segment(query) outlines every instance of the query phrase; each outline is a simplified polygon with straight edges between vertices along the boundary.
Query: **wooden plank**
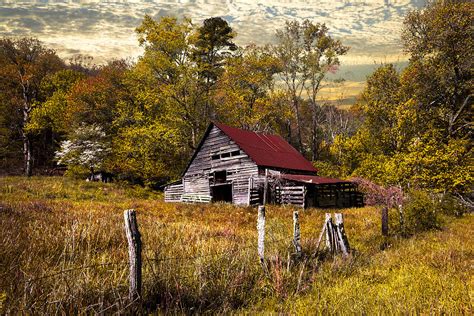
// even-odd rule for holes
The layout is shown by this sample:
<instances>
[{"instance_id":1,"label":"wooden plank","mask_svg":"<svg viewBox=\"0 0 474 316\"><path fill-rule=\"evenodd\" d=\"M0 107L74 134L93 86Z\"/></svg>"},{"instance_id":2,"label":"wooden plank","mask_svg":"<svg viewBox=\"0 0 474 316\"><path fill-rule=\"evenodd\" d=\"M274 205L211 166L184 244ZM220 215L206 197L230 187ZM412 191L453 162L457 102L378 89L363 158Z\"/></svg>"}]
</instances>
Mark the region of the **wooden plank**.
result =
<instances>
[{"instance_id":1,"label":"wooden plank","mask_svg":"<svg viewBox=\"0 0 474 316\"><path fill-rule=\"evenodd\" d=\"M348 256L349 254L349 243L347 237L345 233L343 215L342 213L336 213L335 216L335 225L340 248L344 256Z\"/></svg>"}]
</instances>

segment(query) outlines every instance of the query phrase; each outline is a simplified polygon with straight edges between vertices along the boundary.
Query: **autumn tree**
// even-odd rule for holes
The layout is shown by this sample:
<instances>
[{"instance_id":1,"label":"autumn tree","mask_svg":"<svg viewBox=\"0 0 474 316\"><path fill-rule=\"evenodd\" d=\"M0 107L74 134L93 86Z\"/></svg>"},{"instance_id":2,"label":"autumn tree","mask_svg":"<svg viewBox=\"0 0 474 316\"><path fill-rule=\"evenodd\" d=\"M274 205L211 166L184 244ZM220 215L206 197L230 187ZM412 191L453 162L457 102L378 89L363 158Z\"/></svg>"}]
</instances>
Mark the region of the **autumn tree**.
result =
<instances>
[{"instance_id":1,"label":"autumn tree","mask_svg":"<svg viewBox=\"0 0 474 316\"><path fill-rule=\"evenodd\" d=\"M42 80L49 75L63 68L64 64L60 58L56 55L55 51L47 48L37 39L29 38L22 38L16 39L4 38L0 40L0 71L1 83L8 83L0 87L2 94L7 94L11 96L9 100L15 109L21 112L21 117L17 125L20 131L23 145L23 149L24 171L27 176L31 176L33 164L32 143L31 136L26 127L30 120L30 114L34 107L38 105L42 102L40 92L40 88Z\"/></svg>"}]
</instances>

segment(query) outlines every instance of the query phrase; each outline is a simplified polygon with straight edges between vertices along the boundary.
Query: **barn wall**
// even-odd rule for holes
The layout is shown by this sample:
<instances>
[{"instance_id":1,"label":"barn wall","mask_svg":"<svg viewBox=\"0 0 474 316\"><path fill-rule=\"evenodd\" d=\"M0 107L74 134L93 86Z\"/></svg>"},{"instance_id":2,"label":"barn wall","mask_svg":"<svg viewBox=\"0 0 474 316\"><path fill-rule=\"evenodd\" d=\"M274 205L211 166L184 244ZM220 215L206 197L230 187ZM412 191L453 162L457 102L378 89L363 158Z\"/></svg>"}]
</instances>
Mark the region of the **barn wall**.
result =
<instances>
[{"instance_id":1,"label":"barn wall","mask_svg":"<svg viewBox=\"0 0 474 316\"><path fill-rule=\"evenodd\" d=\"M181 199L183 192L183 184L181 183L177 183L175 184L171 184L164 188L164 196L165 202L177 202L181 201Z\"/></svg>"},{"instance_id":2,"label":"barn wall","mask_svg":"<svg viewBox=\"0 0 474 316\"><path fill-rule=\"evenodd\" d=\"M232 182L233 194L233 203L238 204L248 204L248 186L250 176L258 174L258 166L241 150L238 145L234 142L218 128L214 126L190 165L183 178L184 193L190 193L206 195L211 195L210 184L213 180L212 176L213 172L227 170L227 181ZM240 150L240 154L220 159L212 159L212 156L239 151Z\"/></svg>"}]
</instances>

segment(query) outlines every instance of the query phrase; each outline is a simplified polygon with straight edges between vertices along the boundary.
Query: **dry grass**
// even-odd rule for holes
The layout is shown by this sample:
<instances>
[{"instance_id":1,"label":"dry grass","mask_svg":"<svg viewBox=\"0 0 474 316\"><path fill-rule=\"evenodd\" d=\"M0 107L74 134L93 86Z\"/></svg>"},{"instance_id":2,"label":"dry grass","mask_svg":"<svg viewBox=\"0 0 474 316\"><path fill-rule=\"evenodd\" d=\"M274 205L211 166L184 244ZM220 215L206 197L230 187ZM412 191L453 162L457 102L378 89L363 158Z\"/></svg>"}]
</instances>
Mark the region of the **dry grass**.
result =
<instances>
[{"instance_id":1,"label":"dry grass","mask_svg":"<svg viewBox=\"0 0 474 316\"><path fill-rule=\"evenodd\" d=\"M456 220L448 218L444 230L422 233L410 239L389 238L390 247L381 252L380 245L388 241L381 239L377 208L345 209L347 235L355 252L348 260L324 258L324 253L316 259L296 261L292 256L292 207L268 207L267 212L267 240L268 274L263 273L256 256L256 210L224 204L200 205L164 204L160 195L148 190L111 184L90 183L61 178L31 178L10 177L0 179L0 311L4 313L96 313L131 312L127 296L127 255L123 224L123 210L135 207L144 244L144 283L142 312L227 313L231 312L334 313L429 313L468 314L472 312L473 219L471 214ZM325 210L310 209L300 214L303 248L307 254L313 253Z\"/></svg>"}]
</instances>

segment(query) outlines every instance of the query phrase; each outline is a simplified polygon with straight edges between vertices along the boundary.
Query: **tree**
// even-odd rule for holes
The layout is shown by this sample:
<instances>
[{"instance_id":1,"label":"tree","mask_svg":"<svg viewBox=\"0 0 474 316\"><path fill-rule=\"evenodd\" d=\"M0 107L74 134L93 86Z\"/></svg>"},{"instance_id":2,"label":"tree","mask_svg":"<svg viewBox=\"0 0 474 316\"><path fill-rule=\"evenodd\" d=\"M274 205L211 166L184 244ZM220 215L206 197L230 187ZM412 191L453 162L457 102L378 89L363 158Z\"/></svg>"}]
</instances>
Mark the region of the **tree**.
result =
<instances>
[{"instance_id":1,"label":"tree","mask_svg":"<svg viewBox=\"0 0 474 316\"><path fill-rule=\"evenodd\" d=\"M332 38L328 33L328 28L323 24L318 23L314 25L310 20L306 20L301 24L297 21L290 21L286 23L285 27L276 33L277 43L274 47L274 51L282 66L280 77L284 84L288 94L295 115L296 133L296 140L297 146L300 151L305 151L305 146L303 146L301 105L302 95L303 91L307 91L310 101L311 107L311 148L313 159L316 159L318 148L318 125L317 117L320 113L320 108L317 103L316 98L322 86L321 84L328 72L335 72L340 62L338 57L347 53L348 47L342 45L340 41Z\"/></svg>"},{"instance_id":2,"label":"tree","mask_svg":"<svg viewBox=\"0 0 474 316\"><path fill-rule=\"evenodd\" d=\"M467 2L437 1L429 4L425 9L410 12L404 22L402 37L405 51L411 54L410 65L405 77L407 90L416 98L418 110L422 111L433 118L434 125L443 131L448 138L472 137L472 130L473 100L472 96L473 78L473 65L474 37L472 29L472 24L474 13L472 3Z\"/></svg>"},{"instance_id":3,"label":"tree","mask_svg":"<svg viewBox=\"0 0 474 316\"><path fill-rule=\"evenodd\" d=\"M176 18L164 17L157 22L147 15L137 30L140 44L144 47L145 53L139 60L133 72L135 76L134 83L141 91L140 96L151 111L152 107L155 113L159 116L160 120L173 127L178 126L183 130L184 142L189 144L190 149L196 148L199 137L204 131L209 121L209 116L203 115L205 106L206 92L200 85L199 78L199 70L192 57L191 49L195 44L195 30L190 20L185 18L181 23Z\"/></svg>"},{"instance_id":4,"label":"tree","mask_svg":"<svg viewBox=\"0 0 474 316\"><path fill-rule=\"evenodd\" d=\"M70 88L66 98L67 104L64 115L64 120L69 128L72 130L84 124L91 125L95 124L101 126L105 130L107 134L112 134L113 122L115 113L115 109L118 103L128 98L129 94L127 88L123 82L125 75L129 69L130 65L124 60L114 60L98 68L95 74L76 81Z\"/></svg>"},{"instance_id":5,"label":"tree","mask_svg":"<svg viewBox=\"0 0 474 316\"><path fill-rule=\"evenodd\" d=\"M0 40L0 76L4 79L1 81L9 81L10 85L6 87L2 86L0 89L8 89L13 98L11 102L21 111L21 120L18 124L21 134L23 145L24 168L26 176L31 176L32 172L32 151L31 136L25 128L29 122L30 118L30 113L35 105L41 101L40 96L40 86L43 78L63 68L64 64L56 54L54 50L48 49L37 39L29 38L12 39L8 38L4 38Z\"/></svg>"},{"instance_id":6,"label":"tree","mask_svg":"<svg viewBox=\"0 0 474 316\"><path fill-rule=\"evenodd\" d=\"M308 20L305 20L302 25L303 31L304 55L303 60L306 66L306 74L302 75L307 78L306 90L309 97L311 108L311 149L312 159L316 160L318 156L320 144L322 140L322 133L320 130L318 116L321 116L322 109L317 100L317 96L322 86L322 82L325 78L328 72L332 73L336 72L340 63L339 56L345 55L350 48L344 45L338 40L332 38L328 33L328 29L325 24L314 24ZM331 114L336 112L327 112ZM334 118L332 116L327 118Z\"/></svg>"},{"instance_id":7,"label":"tree","mask_svg":"<svg viewBox=\"0 0 474 316\"><path fill-rule=\"evenodd\" d=\"M62 142L60 148L56 153L56 158L59 164L67 165L69 167L73 167L77 166L87 168L90 172L91 176L93 176L94 172L104 167L107 158L111 151L109 139L101 127L97 125L84 125L75 130L70 135L69 139Z\"/></svg>"},{"instance_id":8,"label":"tree","mask_svg":"<svg viewBox=\"0 0 474 316\"><path fill-rule=\"evenodd\" d=\"M362 176L385 185L399 185L405 188L416 187L440 193L452 193L461 196L472 191L474 180L472 176L472 60L473 37L471 23L473 16L472 5L467 3L455 3L435 2L421 10L412 12L406 17L402 40L410 57L409 65L400 73L391 65L381 65L367 80L367 85L358 106L364 112L364 121L358 132L351 138L340 137L331 149L349 174Z\"/></svg>"},{"instance_id":9,"label":"tree","mask_svg":"<svg viewBox=\"0 0 474 316\"><path fill-rule=\"evenodd\" d=\"M39 133L47 129L48 129L57 134L64 134L68 132L70 127L67 118L66 114L68 110L67 106L68 96L72 87L79 81L85 79L86 76L83 73L69 69L64 69L45 77L42 81L40 87L40 93L44 101L41 105L33 107L30 116L30 120L26 126L26 130L32 133Z\"/></svg>"},{"instance_id":10,"label":"tree","mask_svg":"<svg viewBox=\"0 0 474 316\"><path fill-rule=\"evenodd\" d=\"M280 121L289 115L288 110L284 107L278 105L275 99L274 84L274 76L279 70L279 64L277 59L265 48L261 48L254 45L250 45L244 49L242 53L228 60L225 71L217 83L216 89L215 100L219 120L244 129L269 132L274 130Z\"/></svg>"},{"instance_id":11,"label":"tree","mask_svg":"<svg viewBox=\"0 0 474 316\"><path fill-rule=\"evenodd\" d=\"M203 115L207 117L214 115L210 105L211 98L210 96L211 90L223 72L224 62L227 58L231 57L237 49L237 45L232 42L235 35L231 28L225 20L220 17L213 17L204 20L203 25L198 28L196 33L197 39L195 42L192 54L194 60L196 61L199 68L199 76L204 80L203 84L206 95L206 105Z\"/></svg>"}]
</instances>

